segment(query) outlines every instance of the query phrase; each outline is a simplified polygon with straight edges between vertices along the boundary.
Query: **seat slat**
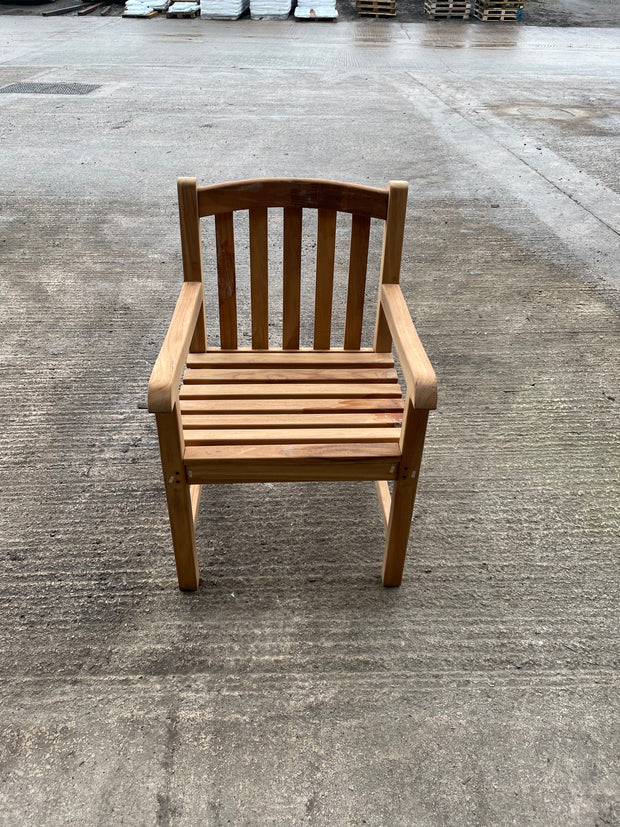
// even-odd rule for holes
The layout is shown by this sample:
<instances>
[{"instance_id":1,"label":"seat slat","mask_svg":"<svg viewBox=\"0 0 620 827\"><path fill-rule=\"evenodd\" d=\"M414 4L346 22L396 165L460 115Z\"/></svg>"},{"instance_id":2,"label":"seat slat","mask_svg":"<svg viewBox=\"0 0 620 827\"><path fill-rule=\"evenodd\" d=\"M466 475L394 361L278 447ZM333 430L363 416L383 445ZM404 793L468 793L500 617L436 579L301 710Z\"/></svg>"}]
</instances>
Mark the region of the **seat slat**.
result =
<instances>
[{"instance_id":1,"label":"seat slat","mask_svg":"<svg viewBox=\"0 0 620 827\"><path fill-rule=\"evenodd\" d=\"M330 348L332 310L334 269L336 230L336 210L318 209L318 217L316 273L314 337L314 347L326 349Z\"/></svg>"},{"instance_id":2,"label":"seat slat","mask_svg":"<svg viewBox=\"0 0 620 827\"><path fill-rule=\"evenodd\" d=\"M185 444L189 446L206 445L239 445L284 444L345 443L355 442L362 443L399 442L400 428L295 428L267 429L230 429L226 430L212 429L190 429L184 431Z\"/></svg>"},{"instance_id":3,"label":"seat slat","mask_svg":"<svg viewBox=\"0 0 620 827\"><path fill-rule=\"evenodd\" d=\"M402 398L345 398L341 397L325 398L281 398L277 399L263 398L247 399L243 398L231 399L203 399L193 398L180 399L181 414L297 414L301 413L308 414L334 414L370 412L379 413L395 413L402 415L404 404Z\"/></svg>"},{"instance_id":4,"label":"seat slat","mask_svg":"<svg viewBox=\"0 0 620 827\"><path fill-rule=\"evenodd\" d=\"M333 347L328 350L318 350L313 347L301 346L293 351L287 350L281 347L271 347L268 352L279 353L334 353L338 354L347 353L353 353L350 351L345 351L344 347ZM228 349L217 346L209 346L201 352L206 353L221 353L254 352L253 348L245 346L240 346L235 349ZM372 347L362 347L359 351L366 354L371 353L388 353L388 350L383 351L377 350Z\"/></svg>"},{"instance_id":5,"label":"seat slat","mask_svg":"<svg viewBox=\"0 0 620 827\"><path fill-rule=\"evenodd\" d=\"M302 208L288 207L284 209L283 271L283 346L285 350L299 348L300 334L300 302L302 235Z\"/></svg>"},{"instance_id":6,"label":"seat slat","mask_svg":"<svg viewBox=\"0 0 620 827\"><path fill-rule=\"evenodd\" d=\"M322 384L292 383L290 384L239 384L223 385L219 384L207 385L182 385L180 391L180 399L212 398L216 399L239 398L274 398L278 397L293 398L332 397L357 397L368 398L372 396L379 397L402 397L398 383L386 384L375 383L357 384Z\"/></svg>"},{"instance_id":7,"label":"seat slat","mask_svg":"<svg viewBox=\"0 0 620 827\"><path fill-rule=\"evenodd\" d=\"M282 368L238 369L231 370L219 369L214 370L206 369L195 369L187 368L182 381L187 384L215 384L242 383L259 384L292 382L303 383L323 383L336 382L340 383L351 382L355 384L365 382L374 383L398 382L397 372L392 368L364 369L318 369L304 368L287 370Z\"/></svg>"},{"instance_id":8,"label":"seat slat","mask_svg":"<svg viewBox=\"0 0 620 827\"><path fill-rule=\"evenodd\" d=\"M293 428L349 428L353 430L360 428L374 428L399 427L402 422L402 412L382 413L369 412L365 413L297 413L280 414L276 413L250 414L205 414L189 412L181 417L183 429L204 429Z\"/></svg>"},{"instance_id":9,"label":"seat slat","mask_svg":"<svg viewBox=\"0 0 620 827\"><path fill-rule=\"evenodd\" d=\"M268 247L267 208L256 207L249 210L250 262L251 298L252 342L253 348L268 348Z\"/></svg>"},{"instance_id":10,"label":"seat slat","mask_svg":"<svg viewBox=\"0 0 620 827\"><path fill-rule=\"evenodd\" d=\"M260 367L279 368L386 368L393 367L394 359L391 353L377 353L365 351L344 352L330 351L283 351L274 349L266 352L239 351L213 351L205 353L189 353L187 360L187 368L232 369L256 368Z\"/></svg>"},{"instance_id":11,"label":"seat slat","mask_svg":"<svg viewBox=\"0 0 620 827\"><path fill-rule=\"evenodd\" d=\"M361 342L362 326L369 245L370 220L369 216L353 215L351 235L349 272L345 324L344 348L349 349L360 348Z\"/></svg>"},{"instance_id":12,"label":"seat slat","mask_svg":"<svg viewBox=\"0 0 620 827\"><path fill-rule=\"evenodd\" d=\"M220 337L222 348L237 348L237 318L234 236L233 214L230 212L216 215L215 220L217 262L220 328Z\"/></svg>"},{"instance_id":13,"label":"seat slat","mask_svg":"<svg viewBox=\"0 0 620 827\"><path fill-rule=\"evenodd\" d=\"M273 481L367 480L395 479L400 458L399 443L384 442L380 443L363 443L298 445L186 446L184 460L188 483L195 484Z\"/></svg>"}]
</instances>

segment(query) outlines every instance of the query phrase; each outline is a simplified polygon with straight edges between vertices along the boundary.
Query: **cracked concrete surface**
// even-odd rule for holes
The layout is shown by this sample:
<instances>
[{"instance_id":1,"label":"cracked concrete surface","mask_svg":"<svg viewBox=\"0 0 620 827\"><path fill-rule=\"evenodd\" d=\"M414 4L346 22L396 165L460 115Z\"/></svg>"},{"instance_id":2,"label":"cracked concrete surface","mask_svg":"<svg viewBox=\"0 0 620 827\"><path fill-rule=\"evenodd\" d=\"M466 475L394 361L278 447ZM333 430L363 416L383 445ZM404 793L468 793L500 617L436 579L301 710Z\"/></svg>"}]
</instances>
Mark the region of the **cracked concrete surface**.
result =
<instances>
[{"instance_id":1,"label":"cracked concrete surface","mask_svg":"<svg viewBox=\"0 0 620 827\"><path fill-rule=\"evenodd\" d=\"M101 89L84 97L0 94L3 429L2 497L0 823L8 825L550 825L618 825L620 817L618 750L618 203L618 38L616 29L528 29L358 23L326 27L244 22L197 27L191 21L51 20L4 16L0 33L0 85L20 80L97 82ZM439 377L440 407L431 420L403 586L395 591L380 587L382 528L372 484L213 487L205 492L197 533L202 585L194 596L177 592L154 425L145 408L146 384L182 279L174 187L177 175L195 175L204 183L261 175L318 176L384 186L388 178L406 178L411 184L402 286ZM240 224L240 308L247 309L247 244ZM213 250L205 243L209 314L214 317ZM339 263L346 253L346 228L339 228ZM380 237L373 235L372 262L379 261Z\"/></svg>"}]
</instances>

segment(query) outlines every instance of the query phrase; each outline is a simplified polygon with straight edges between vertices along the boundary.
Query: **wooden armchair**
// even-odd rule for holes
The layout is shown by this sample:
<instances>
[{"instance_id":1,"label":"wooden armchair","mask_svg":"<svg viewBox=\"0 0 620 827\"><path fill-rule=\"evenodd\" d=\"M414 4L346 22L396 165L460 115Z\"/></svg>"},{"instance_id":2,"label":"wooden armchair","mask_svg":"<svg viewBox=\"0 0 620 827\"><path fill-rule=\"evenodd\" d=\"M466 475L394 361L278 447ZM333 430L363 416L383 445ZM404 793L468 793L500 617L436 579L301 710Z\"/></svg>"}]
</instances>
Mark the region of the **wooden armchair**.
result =
<instances>
[{"instance_id":1,"label":"wooden armchair","mask_svg":"<svg viewBox=\"0 0 620 827\"><path fill-rule=\"evenodd\" d=\"M196 590L199 582L195 538L195 526L202 484L280 481L375 480L386 535L383 570L383 585L396 587L401 582L429 410L436 407L436 377L411 320L399 283L408 186L405 182L391 181L387 190L320 180L288 179L256 179L200 188L192 177L178 180L184 282L169 328L148 385L148 410L155 413L179 584L181 589ZM302 212L305 208L318 210L314 348L300 348L300 286L302 247ZM239 210L249 210L252 348L238 348L233 214ZM283 208L283 293L282 348L268 347L268 212L270 208ZM344 346L332 348L331 327L337 211L352 215ZM220 338L220 347L207 347L200 226L201 217L215 216ZM362 315L366 283L370 223L372 218L385 221L379 293L373 349L361 349ZM399 358L406 384L404 400L393 364L392 343Z\"/></svg>"}]
</instances>

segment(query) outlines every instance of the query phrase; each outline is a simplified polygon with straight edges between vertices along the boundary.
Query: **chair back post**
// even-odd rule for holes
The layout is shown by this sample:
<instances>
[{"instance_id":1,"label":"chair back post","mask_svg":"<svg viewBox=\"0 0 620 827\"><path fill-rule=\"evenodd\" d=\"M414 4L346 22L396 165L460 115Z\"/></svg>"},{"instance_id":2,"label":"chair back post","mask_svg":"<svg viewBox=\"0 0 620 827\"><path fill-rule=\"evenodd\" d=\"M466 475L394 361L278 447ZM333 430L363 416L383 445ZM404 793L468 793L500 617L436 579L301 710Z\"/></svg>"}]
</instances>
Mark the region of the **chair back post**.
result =
<instances>
[{"instance_id":1,"label":"chair back post","mask_svg":"<svg viewBox=\"0 0 620 827\"><path fill-rule=\"evenodd\" d=\"M374 347L375 352L390 352L392 345L392 339L380 300L382 284L399 284L404 235L408 189L408 183L404 181L390 181L388 185L388 208L384 231L376 324L375 328Z\"/></svg>"},{"instance_id":2,"label":"chair back post","mask_svg":"<svg viewBox=\"0 0 620 827\"><path fill-rule=\"evenodd\" d=\"M203 282L203 273L200 219L198 208L198 191L196 178L183 177L178 179L177 183L184 282ZM190 346L190 352L206 352L206 324L204 302L204 298Z\"/></svg>"}]
</instances>

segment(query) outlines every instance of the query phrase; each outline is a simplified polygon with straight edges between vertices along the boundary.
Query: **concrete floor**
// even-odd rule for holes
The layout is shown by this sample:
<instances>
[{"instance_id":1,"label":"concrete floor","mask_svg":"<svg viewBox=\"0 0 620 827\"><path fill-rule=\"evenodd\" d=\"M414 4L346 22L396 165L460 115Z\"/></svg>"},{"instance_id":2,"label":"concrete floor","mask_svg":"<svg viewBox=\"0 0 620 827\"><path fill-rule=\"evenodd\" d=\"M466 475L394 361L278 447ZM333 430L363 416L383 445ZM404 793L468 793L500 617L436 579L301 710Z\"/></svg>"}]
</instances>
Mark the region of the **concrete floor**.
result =
<instances>
[{"instance_id":1,"label":"concrete floor","mask_svg":"<svg viewBox=\"0 0 620 827\"><path fill-rule=\"evenodd\" d=\"M517 23L482 23L472 18L457 23L462 28L472 27L493 28L521 28L525 26L562 26L609 27L620 26L620 4L615 0L526 0L522 20ZM18 0L11 2L0 0L0 15L40 15L42 12L65 7L76 7L75 0ZM385 18L381 21L392 24L415 22L426 20L423 0L398 0L395 18ZM347 20L359 20L355 0L335 0L340 21ZM106 15L120 16L124 9L124 0L114 0L113 5L106 10ZM440 29L448 22L442 19L435 21L434 26ZM204 24L197 20L194 24L195 28ZM77 17L77 10L67 14ZM99 9L92 14L98 17ZM299 25L307 25L302 21Z\"/></svg>"},{"instance_id":2,"label":"concrete floor","mask_svg":"<svg viewBox=\"0 0 620 827\"><path fill-rule=\"evenodd\" d=\"M102 85L88 96L0 95L0 258L2 265L2 497L0 821L3 825L480 825L617 826L620 822L618 663L618 277L619 181L618 31L360 22L335 26L241 23L197 26L190 21L61 20L4 16L0 32L0 86L17 80L78 81ZM153 419L145 410L146 384L181 281L175 191L177 175L195 175L204 183L258 175L318 176L383 186L390 177L408 179L411 189L402 285L439 376L440 408L432 416L404 584L391 591L380 586L382 529L372 484L215 487L205 492L197 539L203 581L196 595L177 591ZM247 307L247 267L241 227L241 306ZM212 280L213 249L206 244L205 262Z\"/></svg>"}]
</instances>

